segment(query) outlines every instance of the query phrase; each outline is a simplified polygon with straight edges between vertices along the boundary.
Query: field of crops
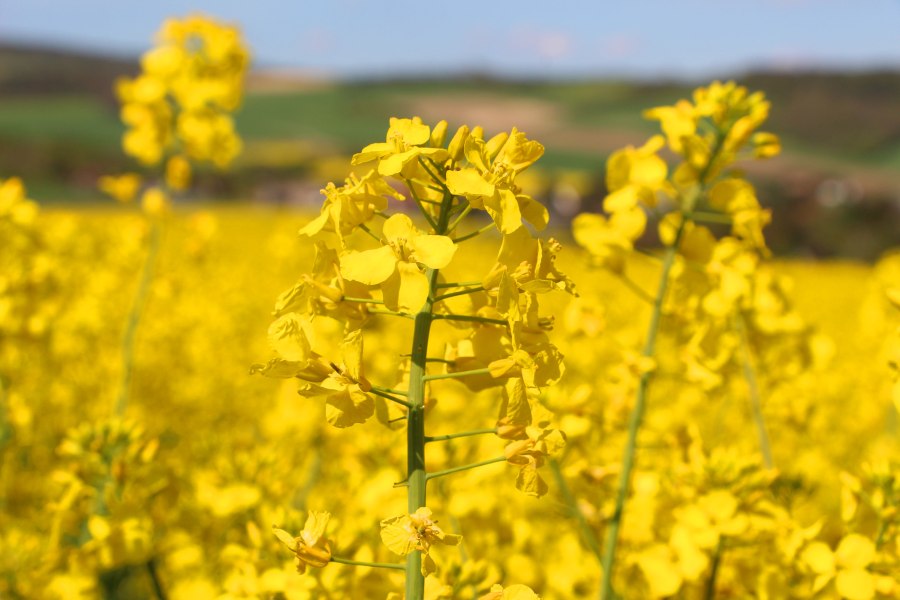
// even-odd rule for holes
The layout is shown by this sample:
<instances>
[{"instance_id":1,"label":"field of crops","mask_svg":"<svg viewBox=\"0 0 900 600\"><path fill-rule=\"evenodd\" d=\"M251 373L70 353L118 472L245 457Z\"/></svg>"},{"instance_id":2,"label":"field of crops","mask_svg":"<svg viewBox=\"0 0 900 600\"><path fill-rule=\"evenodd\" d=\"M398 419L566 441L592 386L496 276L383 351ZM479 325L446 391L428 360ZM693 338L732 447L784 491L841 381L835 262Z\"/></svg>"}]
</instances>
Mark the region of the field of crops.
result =
<instances>
[{"instance_id":1,"label":"field of crops","mask_svg":"<svg viewBox=\"0 0 900 600\"><path fill-rule=\"evenodd\" d=\"M393 118L343 165L343 176L322 183L322 209L300 210L261 205L183 202L198 164L227 168L243 150L233 118L248 57L234 30L196 18L167 22L139 77L119 82L125 151L141 168L101 178L100 189L120 202L41 209L17 177L0 180L0 598L49 600L340 599L414 600L900 598L900 252L886 252L876 264L784 260L772 256L764 234L772 214L745 175L745 165L778 159L780 140L766 129L769 100L737 84L715 82L676 102L646 111L647 140L615 150L606 162L603 214L581 212L569 228L555 225L527 173L546 148L528 134L428 118Z\"/></svg>"}]
</instances>

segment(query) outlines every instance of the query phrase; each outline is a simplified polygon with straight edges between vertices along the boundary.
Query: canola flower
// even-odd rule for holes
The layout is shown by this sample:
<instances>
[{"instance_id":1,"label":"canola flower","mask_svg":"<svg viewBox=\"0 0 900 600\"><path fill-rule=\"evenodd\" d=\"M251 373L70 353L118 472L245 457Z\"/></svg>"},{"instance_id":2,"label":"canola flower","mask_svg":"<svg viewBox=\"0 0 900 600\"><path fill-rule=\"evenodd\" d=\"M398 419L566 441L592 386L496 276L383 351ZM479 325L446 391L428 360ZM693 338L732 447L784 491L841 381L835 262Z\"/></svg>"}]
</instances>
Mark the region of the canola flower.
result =
<instances>
[{"instance_id":1,"label":"canola flower","mask_svg":"<svg viewBox=\"0 0 900 600\"><path fill-rule=\"evenodd\" d=\"M327 185L319 216L267 215L241 210L166 216L166 241L142 293L140 336L126 346L133 359L126 415L110 417L123 364L122 335L135 315L128 286L145 254L146 219L38 209L15 177L0 182L0 551L0 597L46 599L116 599L391 598L415 580L428 600L597 597L608 580L622 598L895 598L900 596L900 470L896 441L900 258L889 252L875 267L771 262L764 246L765 211L731 163L775 153L778 138L759 132L766 101L731 84L714 84L687 101L652 111L663 123L663 137L611 157L607 215L579 216L577 233L584 252L532 236L546 222L541 205L518 189L538 146L518 131L485 140L481 130L398 120L385 142L368 147L343 185ZM635 399L645 376L649 380L623 510L616 510ZM287 380L278 390L240 374L267 342L275 357L254 369ZM278 299L267 337L260 335L275 281L297 279ZM598 568L617 513L618 541L610 578ZM105 182L122 198L139 194L146 186L127 176ZM431 320L424 356L411 345L429 303ZM644 247L640 233L653 223L667 247L661 253ZM673 253L663 300L648 291ZM401 439L422 424L422 461ZM159 160L160 173L185 182L185 165ZM659 303L655 352L640 351ZM660 157L662 143L690 166L671 169ZM427 502L413 508L412 499L418 477L429 484ZM147 205L164 206L175 183L149 195ZM441 207L448 191L456 208L443 221ZM716 155L711 133L728 130Z\"/></svg>"},{"instance_id":2,"label":"canola flower","mask_svg":"<svg viewBox=\"0 0 900 600\"><path fill-rule=\"evenodd\" d=\"M543 147L517 130L485 140L481 128L460 127L446 145L447 123L442 121L432 129L417 118L393 118L384 142L370 144L352 158L352 164L370 169L365 174L348 178L343 186L328 184L320 217L299 231L302 237L332 234L332 247L317 245L317 266L279 299L269 338L276 357L251 369L268 376L300 378L302 397L325 397L325 419L336 428L362 424L376 413L376 400L400 407L401 417L386 421L406 420L408 514L381 520L381 538L391 551L407 558L405 598L424 598L425 578L439 569L429 550L434 543L458 545L462 537L442 531L426 504L426 486L430 480L494 463L507 462L520 467L516 488L539 497L549 490L537 470L566 443L564 433L533 421L527 393L556 382L562 372L562 357L546 335L553 323L539 315L538 295L557 289L571 292L571 282L552 265L559 243L534 239L522 223L546 226L546 209L518 189L514 177L541 157ZM456 378L467 385L502 390L497 427L437 436L426 436L425 424L431 381ZM375 385L363 375L363 339L367 320L380 317L413 320L408 364L396 375L397 385ZM426 443L494 433L512 441L502 456L435 471L425 469ZM503 236L497 261L480 281L449 282L442 271L451 265L460 244L494 228ZM314 320L339 318L345 330L341 365L323 358L315 342ZM433 323L446 320L465 333L442 359L428 343ZM403 212L388 213L392 202L413 202L428 228L423 231ZM473 210L485 211L494 223L460 234ZM454 297L465 301L469 309L457 310L445 302ZM373 248L356 250L365 235L376 243ZM349 285L355 285L359 296L346 296Z\"/></svg>"}]
</instances>

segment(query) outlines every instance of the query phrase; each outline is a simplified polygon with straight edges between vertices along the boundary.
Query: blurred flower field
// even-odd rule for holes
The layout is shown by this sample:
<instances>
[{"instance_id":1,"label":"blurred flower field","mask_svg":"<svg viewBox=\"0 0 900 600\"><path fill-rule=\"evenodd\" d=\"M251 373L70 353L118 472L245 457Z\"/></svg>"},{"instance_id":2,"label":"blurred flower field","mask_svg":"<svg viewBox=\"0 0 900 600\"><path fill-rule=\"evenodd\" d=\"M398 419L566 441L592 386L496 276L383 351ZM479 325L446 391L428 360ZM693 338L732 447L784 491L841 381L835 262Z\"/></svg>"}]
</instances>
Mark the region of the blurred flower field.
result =
<instances>
[{"instance_id":1,"label":"blurred flower field","mask_svg":"<svg viewBox=\"0 0 900 600\"><path fill-rule=\"evenodd\" d=\"M876 265L782 261L770 255L763 232L771 217L740 165L778 155L778 136L761 130L770 107L763 94L716 81L685 99L644 113L661 127L643 146L618 149L607 161L603 214L581 213L568 231L548 222L549 211L528 193L526 170L543 156L544 146L517 129L500 133L413 118L391 118L384 141L374 141L352 157L343 182L324 183L319 213L242 204L180 204L198 164L229 165L242 146L232 121L248 56L234 30L196 18L167 22L139 77L120 82L125 152L140 161L142 172L102 177L99 187L123 204L41 210L15 177L0 186L0 598L87 600L138 599L244 599L515 600L585 598L900 598L900 252L888 252ZM141 215L126 205L140 196Z\"/></svg>"}]
</instances>

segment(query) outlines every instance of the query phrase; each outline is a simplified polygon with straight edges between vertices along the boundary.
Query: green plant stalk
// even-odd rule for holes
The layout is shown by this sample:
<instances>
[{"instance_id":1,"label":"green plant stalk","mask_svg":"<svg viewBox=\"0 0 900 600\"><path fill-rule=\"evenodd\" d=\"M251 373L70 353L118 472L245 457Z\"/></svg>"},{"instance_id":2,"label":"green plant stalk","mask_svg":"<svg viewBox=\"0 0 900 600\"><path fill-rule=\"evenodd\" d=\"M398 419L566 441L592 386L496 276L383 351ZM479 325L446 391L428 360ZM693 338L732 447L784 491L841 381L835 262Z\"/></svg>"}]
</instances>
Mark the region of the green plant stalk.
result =
<instances>
[{"instance_id":1,"label":"green plant stalk","mask_svg":"<svg viewBox=\"0 0 900 600\"><path fill-rule=\"evenodd\" d=\"M734 319L741 338L742 360L743 373L748 386L753 416L756 427L760 448L766 468L770 469L774 468L774 464L770 442L762 410L761 396L754 366L745 324L741 315L737 314Z\"/></svg>"},{"instance_id":2,"label":"green plant stalk","mask_svg":"<svg viewBox=\"0 0 900 600\"><path fill-rule=\"evenodd\" d=\"M441 477L460 472L500 462L504 462L507 460L506 456L500 456L494 458L474 463L459 466L436 472L426 474L426 481L436 478Z\"/></svg>"},{"instance_id":3,"label":"green plant stalk","mask_svg":"<svg viewBox=\"0 0 900 600\"><path fill-rule=\"evenodd\" d=\"M408 512L412 514L426 505L425 436L425 423L424 406L428 344L433 317L433 307L438 278L438 270L430 269L426 272L429 284L429 295L424 305L415 316L407 401L409 405L407 417L407 482ZM424 576L421 571L422 555L420 551L413 551L407 556L406 569L405 600L424 600ZM447 229L450 211L454 198L449 192L445 192L436 223L435 231L436 235L444 235Z\"/></svg>"},{"instance_id":4,"label":"green plant stalk","mask_svg":"<svg viewBox=\"0 0 900 600\"><path fill-rule=\"evenodd\" d=\"M617 488L614 512L611 518L606 536L602 566L601 600L612 600L613 596L612 580L613 568L625 503L630 486L638 434L645 409L647 392L653 372L645 372L640 376L635 405L630 415L627 441ZM670 276L687 223L692 220L692 214L697 202L706 191L707 179L725 141L727 129L718 131L709 159L697 179L697 185L684 200L682 208L682 218L677 228L672 244L665 252L657 293L655 297L643 353L643 357L652 357L655 352L655 345Z\"/></svg>"},{"instance_id":5,"label":"green plant stalk","mask_svg":"<svg viewBox=\"0 0 900 600\"><path fill-rule=\"evenodd\" d=\"M147 298L148 298L157 259L161 245L161 225L155 221L151 226L150 238L148 250L143 267L138 289L129 314L122 343L122 370L114 411L115 416L122 416L127 406L129 396L134 360L136 334Z\"/></svg>"},{"instance_id":6,"label":"green plant stalk","mask_svg":"<svg viewBox=\"0 0 900 600\"><path fill-rule=\"evenodd\" d=\"M707 583L705 598L707 600L714 600L716 591L716 586L719 569L724 551L724 538L720 536L713 555L710 573Z\"/></svg>"},{"instance_id":7,"label":"green plant stalk","mask_svg":"<svg viewBox=\"0 0 900 600\"><path fill-rule=\"evenodd\" d=\"M590 527L582 511L578 508L576 500L562 472L561 466L555 458L551 458L549 464L562 496L570 515L576 518L584 540L586 544L591 551L598 559L602 561L602 556L600 545L594 532Z\"/></svg>"},{"instance_id":8,"label":"green plant stalk","mask_svg":"<svg viewBox=\"0 0 900 600\"><path fill-rule=\"evenodd\" d=\"M398 563L385 563L375 562L359 561L332 556L330 562L354 566L359 566L377 568L405 570L405 566Z\"/></svg>"},{"instance_id":9,"label":"green plant stalk","mask_svg":"<svg viewBox=\"0 0 900 600\"><path fill-rule=\"evenodd\" d=\"M635 404L630 415L627 440L617 487L614 511L609 523L606 536L602 562L602 582L600 599L605 600L613 599L612 579L619 534L626 500L630 486L638 434L646 406L646 399L652 372L645 372L640 376ZM686 215L678 226L673 244L666 250L657 293L655 297L646 339L642 354L645 357L652 357L655 351L655 347L670 275L686 225L689 220Z\"/></svg>"}]
</instances>

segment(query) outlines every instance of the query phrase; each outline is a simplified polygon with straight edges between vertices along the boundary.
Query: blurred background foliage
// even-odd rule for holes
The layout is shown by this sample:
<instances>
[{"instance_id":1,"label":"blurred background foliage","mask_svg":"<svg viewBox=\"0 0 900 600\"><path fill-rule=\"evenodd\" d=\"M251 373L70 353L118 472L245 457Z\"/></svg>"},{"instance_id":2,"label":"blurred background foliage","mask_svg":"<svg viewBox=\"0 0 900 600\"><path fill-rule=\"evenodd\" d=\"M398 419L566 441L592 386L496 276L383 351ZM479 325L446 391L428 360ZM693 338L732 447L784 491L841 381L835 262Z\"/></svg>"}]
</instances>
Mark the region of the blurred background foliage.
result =
<instances>
[{"instance_id":1,"label":"blurred background foliage","mask_svg":"<svg viewBox=\"0 0 900 600\"><path fill-rule=\"evenodd\" d=\"M494 132L516 126L544 143L548 151L530 186L553 209L558 225L581 210L597 210L604 194L603 167L607 154L626 144L641 144L651 133L653 124L641 119L641 110L687 97L697 81L588 80L521 80L474 74L449 78L425 78L332 80L289 71L257 70L251 75L246 100L237 117L237 127L246 144L238 164L226 174L210 169L198 174L195 196L312 207L320 203L319 190L327 180L342 178L348 155L369 141L381 138L388 117L419 115L428 122L447 117L451 125L478 122ZM775 213L766 235L775 254L872 260L900 240L900 71L844 72L751 72L734 76L741 84L766 93L773 106L768 128L783 137L784 155L754 168L762 199ZM24 177L33 196L45 203L94 203L100 198L95 185L99 175L132 168L119 146L122 130L112 89L116 77L138 73L138 62L82 53L11 44L0 45L0 174Z\"/></svg>"}]
</instances>

